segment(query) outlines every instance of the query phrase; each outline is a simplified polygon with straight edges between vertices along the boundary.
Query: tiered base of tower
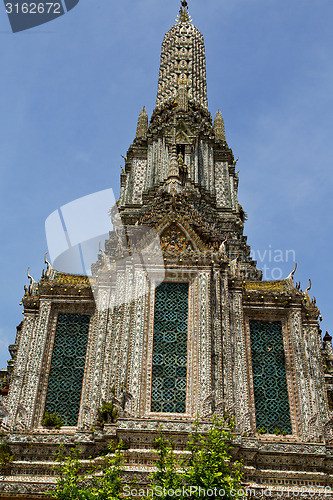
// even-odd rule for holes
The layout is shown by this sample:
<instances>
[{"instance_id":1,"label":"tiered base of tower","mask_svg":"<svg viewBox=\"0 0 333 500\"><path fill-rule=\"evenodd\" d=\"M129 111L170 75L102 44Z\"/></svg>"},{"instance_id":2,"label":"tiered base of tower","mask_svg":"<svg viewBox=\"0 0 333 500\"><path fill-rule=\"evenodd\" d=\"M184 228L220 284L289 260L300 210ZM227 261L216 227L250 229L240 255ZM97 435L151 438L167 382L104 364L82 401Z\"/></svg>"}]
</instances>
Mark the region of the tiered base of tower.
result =
<instances>
[{"instance_id":1,"label":"tiered base of tower","mask_svg":"<svg viewBox=\"0 0 333 500\"><path fill-rule=\"evenodd\" d=\"M42 430L38 432L11 434L9 438L10 446L16 454L16 459L0 478L0 498L23 499L47 498L47 494L56 486L56 463L53 459L61 442L68 448L79 445L83 455L82 464L83 468L89 464L88 456L95 456L104 451L111 439L122 439L130 448L124 452L124 481L130 483L136 477L138 483L130 488L134 490L148 489L150 474L154 468L157 457L154 451L154 440L159 434L159 427L163 426L166 437L173 439L176 454L183 454L186 448L187 434L192 428L191 423L179 420L171 420L121 419L115 424L106 426L104 431L88 433L69 432L65 430L57 431ZM303 443L294 438L286 438L279 436L244 437L235 435L233 455L244 462L243 490L247 491L248 498L314 498L322 500L333 498L333 446L326 446L321 443ZM207 421L203 426L203 431L210 426Z\"/></svg>"}]
</instances>

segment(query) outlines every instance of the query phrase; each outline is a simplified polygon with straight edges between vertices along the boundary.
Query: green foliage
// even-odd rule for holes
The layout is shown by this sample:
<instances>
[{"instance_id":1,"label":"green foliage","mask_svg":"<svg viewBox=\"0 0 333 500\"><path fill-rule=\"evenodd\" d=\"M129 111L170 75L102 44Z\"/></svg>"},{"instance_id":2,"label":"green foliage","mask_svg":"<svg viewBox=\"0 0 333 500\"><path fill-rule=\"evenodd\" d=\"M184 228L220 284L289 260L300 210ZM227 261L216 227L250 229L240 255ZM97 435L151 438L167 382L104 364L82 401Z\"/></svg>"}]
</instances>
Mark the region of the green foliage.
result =
<instances>
[{"instance_id":1,"label":"green foliage","mask_svg":"<svg viewBox=\"0 0 333 500\"><path fill-rule=\"evenodd\" d=\"M82 470L81 462L79 458L80 448L72 449L66 458L64 454L64 447L61 446L56 459L58 463L57 469L58 475L56 491L51 493L54 499L63 500L116 500L120 498L123 486L121 475L122 473L121 466L123 462L122 451L122 444L121 440L119 444L115 449L113 445L109 446L110 454L103 460L103 464L96 465L91 462L89 470L85 473Z\"/></svg>"},{"instance_id":2,"label":"green foliage","mask_svg":"<svg viewBox=\"0 0 333 500\"><path fill-rule=\"evenodd\" d=\"M53 498L60 500L82 500L89 497L83 496L82 484L83 480L82 476L79 475L80 470L79 449L77 448L71 450L69 456L65 457L63 444L61 445L55 460L60 464L56 468L58 474L56 491L53 495Z\"/></svg>"},{"instance_id":3,"label":"green foliage","mask_svg":"<svg viewBox=\"0 0 333 500\"><path fill-rule=\"evenodd\" d=\"M0 444L0 464L1 474L4 475L10 468L10 464L13 462L14 458L14 454L12 453L7 441L2 441Z\"/></svg>"},{"instance_id":4,"label":"green foliage","mask_svg":"<svg viewBox=\"0 0 333 500\"><path fill-rule=\"evenodd\" d=\"M162 432L155 442L155 447L158 454L157 471L152 474L150 489L162 500L175 500L175 495L181 500L187 498L198 500L203 496L202 490L217 490L214 498L219 497L226 499L238 499L242 497L241 483L242 475L242 464L232 459L231 448L233 420L228 416L229 421L215 419L209 431L203 435L200 430L200 425L196 422L194 432L189 436L188 449L185 458L179 459L174 452L172 443L166 439ZM133 484L128 486L123 483L122 475L123 455L122 451L126 447L122 441L117 446L109 447L110 453L105 457L99 459L99 463L91 462L89 470L83 471L79 456L80 451L77 447L71 451L69 456L65 457L63 446L59 452L57 457L58 467L58 476L56 491L52 494L54 499L61 500L119 500L124 497L124 487L130 488Z\"/></svg>"},{"instance_id":5,"label":"green foliage","mask_svg":"<svg viewBox=\"0 0 333 500\"><path fill-rule=\"evenodd\" d=\"M172 442L166 440L162 432L160 435L155 441L155 447L158 453L157 471L153 473L151 477L152 481L151 487L153 490L157 487L168 490L173 489L175 490L182 487L182 475L178 472L179 466L173 451ZM167 500L172 500L173 497L170 497L167 493L160 498Z\"/></svg>"},{"instance_id":6,"label":"green foliage","mask_svg":"<svg viewBox=\"0 0 333 500\"><path fill-rule=\"evenodd\" d=\"M257 429L257 433L260 434L265 434L266 432L265 428L261 427L258 431Z\"/></svg>"},{"instance_id":7,"label":"green foliage","mask_svg":"<svg viewBox=\"0 0 333 500\"><path fill-rule=\"evenodd\" d=\"M86 498L92 498L100 500L115 500L121 498L121 495L123 487L122 472L123 456L122 454L123 444L121 440L115 450L111 445L110 450L113 454L106 457L106 463L93 468L91 472L93 477L91 480L91 484L89 490L91 496Z\"/></svg>"},{"instance_id":8,"label":"green foliage","mask_svg":"<svg viewBox=\"0 0 333 500\"><path fill-rule=\"evenodd\" d=\"M202 491L216 490L215 497L221 496L226 499L236 499L242 497L241 483L242 475L242 464L232 459L230 442L232 438L231 430L234 424L227 425L224 420L214 419L211 429L205 434L201 434L199 424L195 423L195 430L189 437L187 458L178 461L172 449L172 444L161 435L156 441L156 446L159 456L157 464L157 472L153 473L151 486L162 500L170 500L174 499L173 491L178 490L180 494L177 498L185 498L198 499L202 497Z\"/></svg>"},{"instance_id":9,"label":"green foliage","mask_svg":"<svg viewBox=\"0 0 333 500\"><path fill-rule=\"evenodd\" d=\"M229 428L231 431L235 426L235 417L227 412L225 412L223 416L223 418L224 426ZM218 422L218 419L217 420Z\"/></svg>"},{"instance_id":10,"label":"green foliage","mask_svg":"<svg viewBox=\"0 0 333 500\"><path fill-rule=\"evenodd\" d=\"M118 409L114 405L112 402L104 402L98 412L98 422L100 425L104 425L106 423L113 423L117 421L118 415Z\"/></svg>"},{"instance_id":11,"label":"green foliage","mask_svg":"<svg viewBox=\"0 0 333 500\"><path fill-rule=\"evenodd\" d=\"M122 450L129 450L130 448L130 442L127 440L121 440L120 445Z\"/></svg>"},{"instance_id":12,"label":"green foliage","mask_svg":"<svg viewBox=\"0 0 333 500\"><path fill-rule=\"evenodd\" d=\"M274 434L277 435L283 435L283 436L287 435L287 431L285 430L284 429L281 433L281 430L277 428L274 429Z\"/></svg>"},{"instance_id":13,"label":"green foliage","mask_svg":"<svg viewBox=\"0 0 333 500\"><path fill-rule=\"evenodd\" d=\"M46 427L47 428L51 428L60 429L60 427L64 425L62 420L60 416L59 416L55 413L50 413L47 411L45 411L44 416L42 422L42 426Z\"/></svg>"},{"instance_id":14,"label":"green foliage","mask_svg":"<svg viewBox=\"0 0 333 500\"><path fill-rule=\"evenodd\" d=\"M224 498L234 497L239 498L238 494L234 496L231 493L232 490L237 491L240 487L242 475L240 462L233 462L230 452L231 448L230 443L232 436L230 429L225 430L225 423L215 419L212 427L207 435L203 435L198 432L194 433L189 443L189 449L191 454L185 474L185 480L188 485L195 485L207 489L222 488L225 492Z\"/></svg>"}]
</instances>

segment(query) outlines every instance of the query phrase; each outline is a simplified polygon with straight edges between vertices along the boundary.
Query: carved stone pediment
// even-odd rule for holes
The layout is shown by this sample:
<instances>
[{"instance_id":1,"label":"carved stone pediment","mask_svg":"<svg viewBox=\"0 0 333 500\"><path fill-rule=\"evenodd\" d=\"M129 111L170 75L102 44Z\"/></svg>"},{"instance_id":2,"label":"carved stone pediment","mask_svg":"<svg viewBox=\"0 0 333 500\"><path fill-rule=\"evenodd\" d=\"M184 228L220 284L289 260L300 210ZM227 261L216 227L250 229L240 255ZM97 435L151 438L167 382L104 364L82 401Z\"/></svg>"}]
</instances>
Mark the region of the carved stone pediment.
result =
<instances>
[{"instance_id":1,"label":"carved stone pediment","mask_svg":"<svg viewBox=\"0 0 333 500\"><path fill-rule=\"evenodd\" d=\"M163 252L171 252L176 253L196 251L204 251L206 248L202 240L195 232L185 220L178 216L174 218L167 215L157 229L160 236L161 246Z\"/></svg>"},{"instance_id":2,"label":"carved stone pediment","mask_svg":"<svg viewBox=\"0 0 333 500\"><path fill-rule=\"evenodd\" d=\"M187 239L185 234L179 227L176 223L172 223L161 235L161 246L163 251L176 252L174 253L182 252L188 250L192 250L193 248L191 242Z\"/></svg>"}]
</instances>

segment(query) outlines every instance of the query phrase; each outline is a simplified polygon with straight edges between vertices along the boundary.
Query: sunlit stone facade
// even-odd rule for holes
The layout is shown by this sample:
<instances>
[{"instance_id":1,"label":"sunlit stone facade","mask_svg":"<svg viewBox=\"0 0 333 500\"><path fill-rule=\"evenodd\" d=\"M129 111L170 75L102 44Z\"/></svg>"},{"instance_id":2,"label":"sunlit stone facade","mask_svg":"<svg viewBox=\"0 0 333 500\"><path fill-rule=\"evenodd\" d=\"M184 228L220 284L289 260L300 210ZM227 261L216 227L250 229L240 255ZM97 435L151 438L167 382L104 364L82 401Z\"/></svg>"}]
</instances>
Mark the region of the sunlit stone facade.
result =
<instances>
[{"instance_id":1,"label":"sunlit stone facade","mask_svg":"<svg viewBox=\"0 0 333 500\"><path fill-rule=\"evenodd\" d=\"M36 498L55 484L52 470L54 455L61 441L68 448L80 444L83 456L98 455L110 439L123 438L128 444L126 455L128 477L135 475L143 485L156 458L151 451L160 425L174 438L176 451L184 449L188 432L197 415L207 430L214 415L222 416L227 412L235 417L235 452L244 462L244 481L260 495L263 490L278 498L290 498L287 488L306 492L302 498L333 498L330 488L333 480L333 426L332 403L333 351L329 334L322 341L318 321L319 311L313 299L293 282L294 271L284 280L265 282L251 257L243 231L246 214L237 197L239 179L233 154L226 141L223 118L219 110L213 124L207 102L204 38L193 24L183 0L178 20L165 36L162 47L160 72L156 105L149 124L145 108L140 113L136 136L128 151L122 175L119 200L111 212L113 228L93 267L92 278L58 272L49 265L38 284L32 280L23 298L24 318L13 347L14 364L8 394L1 399L2 426L11 449L15 452L15 461L0 483L0 499L10 493L21 498ZM112 402L118 410L118 420L101 427L97 425L98 410L104 402ZM58 431L41 426L45 411L58 413L65 425Z\"/></svg>"}]
</instances>

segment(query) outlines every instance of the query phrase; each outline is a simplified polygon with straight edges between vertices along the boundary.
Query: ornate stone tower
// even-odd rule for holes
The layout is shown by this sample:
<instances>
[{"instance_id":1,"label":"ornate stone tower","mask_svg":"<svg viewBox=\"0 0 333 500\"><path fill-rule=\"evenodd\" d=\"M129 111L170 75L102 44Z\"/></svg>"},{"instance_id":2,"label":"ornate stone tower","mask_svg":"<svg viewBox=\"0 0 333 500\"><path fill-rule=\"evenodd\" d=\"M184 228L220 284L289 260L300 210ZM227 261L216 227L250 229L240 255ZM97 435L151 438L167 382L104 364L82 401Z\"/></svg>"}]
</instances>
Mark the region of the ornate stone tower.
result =
<instances>
[{"instance_id":1,"label":"ornate stone tower","mask_svg":"<svg viewBox=\"0 0 333 500\"><path fill-rule=\"evenodd\" d=\"M51 487L53 455L61 441L68 447L80 444L83 455L97 455L111 438L120 437L128 442L129 474L135 474L143 484L155 459L150 450L161 423L174 438L177 449L183 450L188 432L198 414L206 429L214 415L233 414L236 422L235 442L237 455L244 460L246 483L258 492L268 491L280 498L287 498L288 489L305 490L304 498L333 498L330 488L333 478L333 421L325 381L331 392L333 353L329 335L322 342L317 319L320 312L308 292L293 284L293 272L284 280L264 282L253 260L243 232L246 215L237 198L238 181L233 154L226 141L224 121L219 110L213 123L208 109L204 42L201 34L192 23L184 0L176 23L163 39L156 106L149 124L145 108L140 112L135 140L129 148L122 174L119 202L111 209L113 228L92 269L92 277L65 274L52 269L50 263L38 284L32 280L24 295L24 318L13 349L15 360L8 396L2 399L3 426L10 446L16 454L10 478L0 484L0 491L23 492L30 498ZM101 428L96 427L98 410L104 402L112 402L118 409L118 420ZM59 431L45 429L42 424L45 411L58 413L65 425Z\"/></svg>"}]
</instances>

